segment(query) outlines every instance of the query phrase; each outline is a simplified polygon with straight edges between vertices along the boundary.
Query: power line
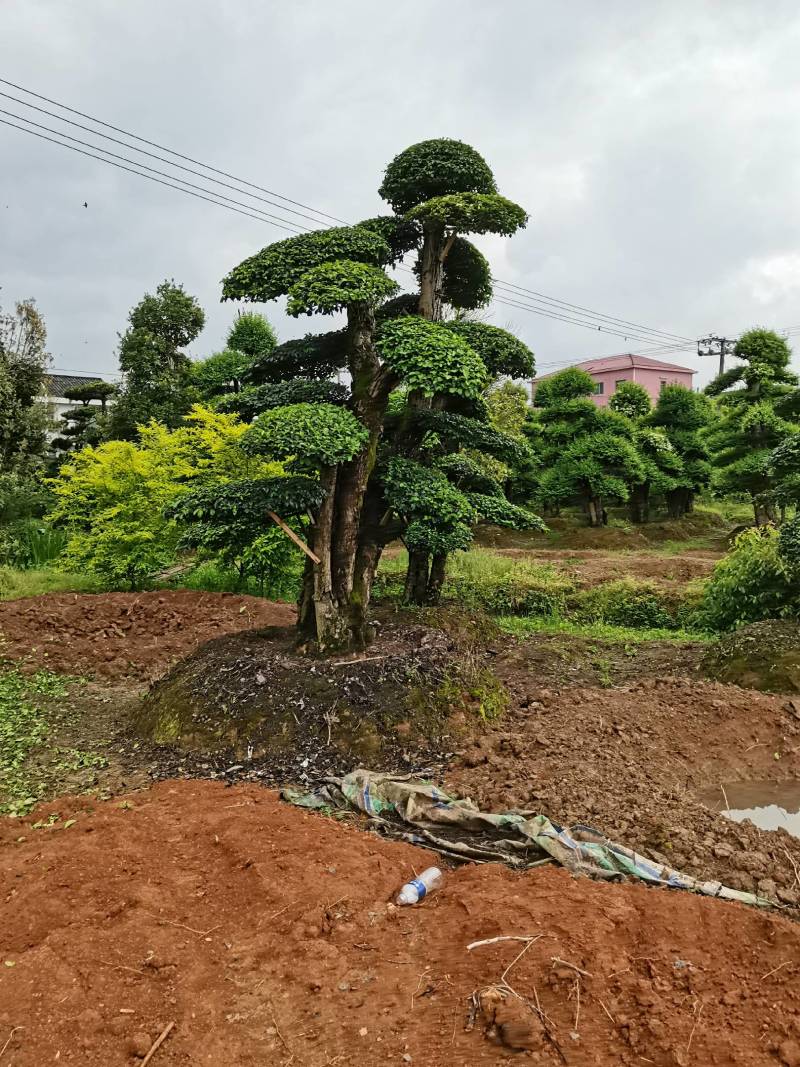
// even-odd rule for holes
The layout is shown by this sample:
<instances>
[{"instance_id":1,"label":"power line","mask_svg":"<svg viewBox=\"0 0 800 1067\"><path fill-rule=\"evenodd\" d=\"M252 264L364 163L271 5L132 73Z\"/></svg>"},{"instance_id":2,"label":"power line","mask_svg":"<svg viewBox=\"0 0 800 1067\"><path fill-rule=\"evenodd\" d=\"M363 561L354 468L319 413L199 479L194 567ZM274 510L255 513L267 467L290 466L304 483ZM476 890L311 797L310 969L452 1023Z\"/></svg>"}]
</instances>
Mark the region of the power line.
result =
<instances>
[{"instance_id":1,"label":"power line","mask_svg":"<svg viewBox=\"0 0 800 1067\"><path fill-rule=\"evenodd\" d=\"M55 112L37 106L12 95L0 91L0 97L4 97L64 123L132 150L138 153L160 161L171 167L176 168L221 186L235 191L315 223L315 226L326 225L320 219L288 207L284 207L274 201L256 194L250 193L236 185L210 178L202 172L172 161L154 153L137 147L126 142L59 115ZM0 109L1 112L66 138L76 140L80 143L87 143L73 138L59 130L54 130L50 127L41 125L28 118ZM99 146L91 145L101 151L114 155L106 149ZM136 165L146 167L137 160Z\"/></svg>"},{"instance_id":2,"label":"power line","mask_svg":"<svg viewBox=\"0 0 800 1067\"><path fill-rule=\"evenodd\" d=\"M145 170L180 183L187 188L180 191L196 190L209 193L217 199L213 202L225 201L243 208L250 208L254 211L258 211L260 217L264 220L271 220L277 225L285 224L281 228L292 230L296 233L309 232L305 229L298 229L293 220L286 220L279 216L274 216L250 205L233 199L217 192L195 184L143 163L80 139L36 122L32 120L0 108L0 113L17 119L41 130L45 130L61 138L68 140L103 153L103 156L94 156L94 158L110 163L115 159L124 161L142 170L132 171L147 178L151 175L141 173ZM30 129L0 119L1 121L18 129L39 136L43 136ZM67 148L73 148L73 146L54 140L53 142ZM78 152L82 149L73 149ZM171 186L176 189L180 186ZM227 206L223 203L218 206ZM111 159L105 159L107 155ZM85 152L81 154L91 154ZM45 137L44 139L53 140Z\"/></svg>"},{"instance_id":3,"label":"power line","mask_svg":"<svg viewBox=\"0 0 800 1067\"><path fill-rule=\"evenodd\" d=\"M637 340L649 344L661 338L670 342L691 342L688 338L611 316L498 279L493 280L501 289L501 295L494 297L496 302L560 321L627 339ZM105 154L101 156L85 151L1 119L5 124L43 139L138 175L233 211L297 233L309 230L301 223L274 215L226 196L204 186L198 186L175 175L169 174L101 147L8 111L0 109L2 113L76 143ZM52 105L162 151L254 189L258 189L287 203L302 207L332 221L346 224L343 220L233 175L144 138L2 78L0 82ZM160 161L171 167L178 168L209 182L234 190L245 196L276 206L274 202L176 163L73 121L6 93L0 95L96 136L103 138ZM320 225L327 225L310 216L286 207L285 210ZM177 186L145 173L143 169L181 183ZM130 164L142 170L114 164L106 155ZM632 327L640 332L624 331L624 327ZM616 325L621 326L623 331L612 329Z\"/></svg>"},{"instance_id":4,"label":"power line","mask_svg":"<svg viewBox=\"0 0 800 1067\"><path fill-rule=\"evenodd\" d=\"M264 187L238 178L226 172L132 133L33 91L25 88L4 78L0 78L0 82L26 94L112 130L179 158L231 179L237 181L296 206L305 208L330 219L335 222L346 224L342 220L323 212L318 212L310 206L283 196Z\"/></svg>"},{"instance_id":5,"label":"power line","mask_svg":"<svg viewBox=\"0 0 800 1067\"><path fill-rule=\"evenodd\" d=\"M572 304L568 302L549 297L542 293L496 279L496 284L510 290L515 290L526 298L529 294L546 303L553 304L576 311L585 312L591 316L625 326L630 326L648 333L659 335L674 341L678 341L695 344L694 339L688 337L650 328L634 322L617 318L593 311L580 305Z\"/></svg>"}]
</instances>

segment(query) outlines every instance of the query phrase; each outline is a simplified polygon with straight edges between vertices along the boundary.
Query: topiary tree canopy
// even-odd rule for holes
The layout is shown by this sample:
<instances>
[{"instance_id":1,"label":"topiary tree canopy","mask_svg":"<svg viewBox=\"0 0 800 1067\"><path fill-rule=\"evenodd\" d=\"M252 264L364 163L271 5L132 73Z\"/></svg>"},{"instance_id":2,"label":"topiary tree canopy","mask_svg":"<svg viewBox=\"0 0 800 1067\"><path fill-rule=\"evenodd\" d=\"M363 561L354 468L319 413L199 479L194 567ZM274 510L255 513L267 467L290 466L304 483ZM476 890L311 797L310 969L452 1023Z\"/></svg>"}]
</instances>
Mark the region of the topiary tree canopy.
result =
<instances>
[{"instance_id":1,"label":"topiary tree canopy","mask_svg":"<svg viewBox=\"0 0 800 1067\"><path fill-rule=\"evenodd\" d=\"M537 385L532 419L524 428L541 460L544 471L539 483L539 496L548 507L555 508L574 500L582 504L592 526L602 525L606 520L605 501L609 499L624 501L629 499L631 485L646 481L646 469L635 445L635 426L629 418L612 410L598 407L591 399L595 384L590 375L579 368L568 368L549 377Z\"/></svg>"},{"instance_id":2,"label":"topiary tree canopy","mask_svg":"<svg viewBox=\"0 0 800 1067\"><path fill-rule=\"evenodd\" d=\"M492 172L475 150L457 141L438 140L413 146L389 164L381 191L395 213L282 240L249 257L223 279L223 298L259 302L285 297L291 316L345 314L345 327L326 333L312 333L257 354L243 375L241 390L218 401L218 406L253 420L240 445L252 454L282 460L293 481L292 492L278 499L280 478L238 493L235 484L226 488L226 503L215 509L227 523L232 506L249 521L265 523L267 511L283 519L311 517L298 625L302 638L323 649L361 647L370 639L368 609L373 577L384 545L399 536L427 564L411 599L422 599L441 584L447 554L470 544L473 524L482 520L515 525L542 525L534 514L509 504L492 478L465 482L464 467L443 462L474 447L514 456L527 446L491 428L483 393L499 375L529 376L534 369L531 351L505 331L477 323L442 322L442 307L474 308L485 304L492 292L488 264L464 235L477 232L511 233L526 223L525 211L498 195ZM398 285L386 271L413 252L420 293L398 295ZM187 496L181 505L203 522L208 502Z\"/></svg>"},{"instance_id":3,"label":"topiary tree canopy","mask_svg":"<svg viewBox=\"0 0 800 1067\"><path fill-rule=\"evenodd\" d=\"M680 469L673 474L674 485L664 489L668 513L671 518L679 518L692 510L695 496L711 482L712 471L706 434L713 417L712 404L707 397L680 385L667 385L661 391L655 408L645 421L649 425L663 430L680 461Z\"/></svg>"},{"instance_id":4,"label":"topiary tree canopy","mask_svg":"<svg viewBox=\"0 0 800 1067\"><path fill-rule=\"evenodd\" d=\"M715 469L714 486L721 492L747 492L751 495L756 524L774 521L776 517L775 483L771 471L771 454L798 426L783 414L787 400L791 399L797 388L798 378L790 369L791 350L786 340L773 331L757 328L744 333L737 342L734 355L743 362L714 379L706 388L706 394L718 398L720 417L709 432L708 440Z\"/></svg>"}]
</instances>

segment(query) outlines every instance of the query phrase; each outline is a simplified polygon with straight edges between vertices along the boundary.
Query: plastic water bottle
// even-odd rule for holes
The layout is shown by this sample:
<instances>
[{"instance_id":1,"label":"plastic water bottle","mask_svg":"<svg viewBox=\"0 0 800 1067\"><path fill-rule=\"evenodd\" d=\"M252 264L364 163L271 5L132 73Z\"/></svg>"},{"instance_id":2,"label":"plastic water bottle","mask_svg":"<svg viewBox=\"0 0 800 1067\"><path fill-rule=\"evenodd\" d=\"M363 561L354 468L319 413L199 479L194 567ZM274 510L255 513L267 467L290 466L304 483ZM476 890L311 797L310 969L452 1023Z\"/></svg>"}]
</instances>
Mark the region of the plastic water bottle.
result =
<instances>
[{"instance_id":1,"label":"plastic water bottle","mask_svg":"<svg viewBox=\"0 0 800 1067\"><path fill-rule=\"evenodd\" d=\"M396 898L396 904L401 906L416 904L441 886L443 878L441 870L436 867L430 867L424 871L416 878L403 885Z\"/></svg>"}]
</instances>

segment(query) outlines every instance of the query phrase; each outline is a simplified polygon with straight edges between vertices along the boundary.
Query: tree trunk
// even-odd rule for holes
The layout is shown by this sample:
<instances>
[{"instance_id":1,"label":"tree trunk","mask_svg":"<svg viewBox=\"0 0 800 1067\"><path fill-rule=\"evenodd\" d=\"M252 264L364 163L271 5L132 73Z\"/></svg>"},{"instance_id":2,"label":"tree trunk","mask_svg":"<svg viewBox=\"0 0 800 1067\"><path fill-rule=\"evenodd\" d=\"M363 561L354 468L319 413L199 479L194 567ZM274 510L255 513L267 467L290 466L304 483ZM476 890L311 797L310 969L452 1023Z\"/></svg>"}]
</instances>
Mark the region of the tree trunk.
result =
<instances>
[{"instance_id":1,"label":"tree trunk","mask_svg":"<svg viewBox=\"0 0 800 1067\"><path fill-rule=\"evenodd\" d=\"M629 512L631 521L635 524L643 524L649 522L650 515L649 492L649 486L645 484L635 485L632 491L629 500Z\"/></svg>"},{"instance_id":2,"label":"tree trunk","mask_svg":"<svg viewBox=\"0 0 800 1067\"><path fill-rule=\"evenodd\" d=\"M426 601L429 605L436 605L439 603L446 574L447 553L435 553L432 558L431 566L427 584Z\"/></svg>"},{"instance_id":3,"label":"tree trunk","mask_svg":"<svg viewBox=\"0 0 800 1067\"><path fill-rule=\"evenodd\" d=\"M586 502L590 526L597 527L604 525L604 509L600 497L590 497Z\"/></svg>"},{"instance_id":4,"label":"tree trunk","mask_svg":"<svg viewBox=\"0 0 800 1067\"><path fill-rule=\"evenodd\" d=\"M776 514L774 504L770 501L766 501L757 498L753 498L753 502L754 516L756 525L761 526L776 522Z\"/></svg>"},{"instance_id":5,"label":"tree trunk","mask_svg":"<svg viewBox=\"0 0 800 1067\"><path fill-rule=\"evenodd\" d=\"M419 315L431 321L442 321L442 290L444 261L449 250L449 244L444 237L444 228L439 225L425 225L423 233L423 244L420 267L420 288Z\"/></svg>"},{"instance_id":6,"label":"tree trunk","mask_svg":"<svg viewBox=\"0 0 800 1067\"><path fill-rule=\"evenodd\" d=\"M404 602L408 604L423 605L426 600L430 569L430 558L427 552L412 549L408 553L409 557L404 590Z\"/></svg>"}]
</instances>

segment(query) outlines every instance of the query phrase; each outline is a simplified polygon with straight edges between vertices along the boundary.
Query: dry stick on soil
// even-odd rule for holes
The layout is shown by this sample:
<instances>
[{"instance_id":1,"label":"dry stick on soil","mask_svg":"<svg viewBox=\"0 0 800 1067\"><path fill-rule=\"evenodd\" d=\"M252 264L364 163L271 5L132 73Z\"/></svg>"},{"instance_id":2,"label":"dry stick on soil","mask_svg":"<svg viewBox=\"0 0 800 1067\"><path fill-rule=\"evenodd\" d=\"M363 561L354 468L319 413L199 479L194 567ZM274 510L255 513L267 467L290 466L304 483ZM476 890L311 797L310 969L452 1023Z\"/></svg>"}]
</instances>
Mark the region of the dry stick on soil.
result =
<instances>
[{"instance_id":1,"label":"dry stick on soil","mask_svg":"<svg viewBox=\"0 0 800 1067\"><path fill-rule=\"evenodd\" d=\"M569 962L556 957L551 957L553 966L562 965L567 967L586 977L593 978L592 974L584 970Z\"/></svg>"},{"instance_id":2,"label":"dry stick on soil","mask_svg":"<svg viewBox=\"0 0 800 1067\"><path fill-rule=\"evenodd\" d=\"M723 797L725 805L725 811L730 811L731 810L726 793L724 786L721 785L720 787Z\"/></svg>"},{"instance_id":3,"label":"dry stick on soil","mask_svg":"<svg viewBox=\"0 0 800 1067\"><path fill-rule=\"evenodd\" d=\"M612 1023L612 1025L616 1026L616 1022L606 1006L603 1001L598 998L598 1002L605 1013Z\"/></svg>"},{"instance_id":4,"label":"dry stick on soil","mask_svg":"<svg viewBox=\"0 0 800 1067\"><path fill-rule=\"evenodd\" d=\"M13 1027L6 1041L0 1050L0 1057L2 1057L9 1045L15 1033L20 1030L25 1029L22 1025Z\"/></svg>"},{"instance_id":5,"label":"dry stick on soil","mask_svg":"<svg viewBox=\"0 0 800 1067\"><path fill-rule=\"evenodd\" d=\"M141 1063L141 1067L146 1067L160 1046L161 1046L175 1026L175 1021L170 1021L153 1044Z\"/></svg>"},{"instance_id":6,"label":"dry stick on soil","mask_svg":"<svg viewBox=\"0 0 800 1067\"><path fill-rule=\"evenodd\" d=\"M686 1050L687 1055L688 1055L696 1028L698 1024L704 1006L701 1001L696 1009L696 1014L694 1023L688 1039Z\"/></svg>"},{"instance_id":7,"label":"dry stick on soil","mask_svg":"<svg viewBox=\"0 0 800 1067\"><path fill-rule=\"evenodd\" d=\"M468 952L478 947L505 941L531 941L544 935L538 935L516 935L500 936L471 943L466 947Z\"/></svg>"},{"instance_id":8,"label":"dry stick on soil","mask_svg":"<svg viewBox=\"0 0 800 1067\"><path fill-rule=\"evenodd\" d=\"M785 854L791 865L794 871L796 882L800 888L800 872L796 863L786 847L782 846L782 850Z\"/></svg>"},{"instance_id":9,"label":"dry stick on soil","mask_svg":"<svg viewBox=\"0 0 800 1067\"><path fill-rule=\"evenodd\" d=\"M144 913L156 919L161 922L186 930L204 938L215 930L219 929L221 924L219 924L205 931L201 931L190 927L184 924L170 920L162 916L151 913L142 909Z\"/></svg>"},{"instance_id":10,"label":"dry stick on soil","mask_svg":"<svg viewBox=\"0 0 800 1067\"><path fill-rule=\"evenodd\" d=\"M279 1029L275 1015L274 1008L270 1001L269 1007L274 1027L277 1035L287 1052L293 1056L292 1051L286 1040Z\"/></svg>"},{"instance_id":11,"label":"dry stick on soil","mask_svg":"<svg viewBox=\"0 0 800 1067\"><path fill-rule=\"evenodd\" d=\"M580 975L576 975L575 982L576 1007L575 1020L573 1030L578 1034L578 1029L580 1013Z\"/></svg>"},{"instance_id":12,"label":"dry stick on soil","mask_svg":"<svg viewBox=\"0 0 800 1067\"><path fill-rule=\"evenodd\" d=\"M793 961L785 961L785 962L772 969L762 976L760 980L762 981L789 965Z\"/></svg>"}]
</instances>

